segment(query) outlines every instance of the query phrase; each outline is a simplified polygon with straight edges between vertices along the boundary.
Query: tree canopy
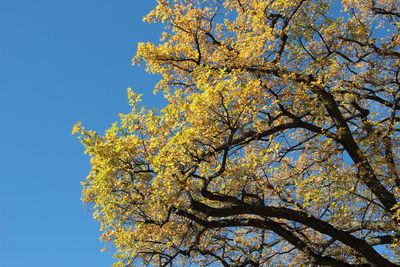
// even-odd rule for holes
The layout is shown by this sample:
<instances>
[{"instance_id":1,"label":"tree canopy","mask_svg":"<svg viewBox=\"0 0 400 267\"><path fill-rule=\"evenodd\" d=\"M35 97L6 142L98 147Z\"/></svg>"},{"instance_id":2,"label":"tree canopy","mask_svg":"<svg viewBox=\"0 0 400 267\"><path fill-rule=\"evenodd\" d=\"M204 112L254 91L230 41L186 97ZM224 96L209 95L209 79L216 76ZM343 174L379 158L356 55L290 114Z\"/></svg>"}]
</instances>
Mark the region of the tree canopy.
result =
<instances>
[{"instance_id":1,"label":"tree canopy","mask_svg":"<svg viewBox=\"0 0 400 267\"><path fill-rule=\"evenodd\" d=\"M398 0L338 0L158 0L155 8L144 20L150 23L160 22L166 25L158 44L140 42L134 64L146 64L148 72L161 76L155 90L167 99L168 105L159 109L147 109L140 105L140 96L130 90L128 94L132 112L120 115L120 120L102 135L84 128L79 124L74 126L91 158L92 170L83 185L83 202L93 203L94 215L101 223L103 240L109 243L120 261L117 266L141 264L160 266L210 265L231 266L395 266L400 263L399 237L400 233L399 121L400 99L400 4Z\"/></svg>"}]
</instances>

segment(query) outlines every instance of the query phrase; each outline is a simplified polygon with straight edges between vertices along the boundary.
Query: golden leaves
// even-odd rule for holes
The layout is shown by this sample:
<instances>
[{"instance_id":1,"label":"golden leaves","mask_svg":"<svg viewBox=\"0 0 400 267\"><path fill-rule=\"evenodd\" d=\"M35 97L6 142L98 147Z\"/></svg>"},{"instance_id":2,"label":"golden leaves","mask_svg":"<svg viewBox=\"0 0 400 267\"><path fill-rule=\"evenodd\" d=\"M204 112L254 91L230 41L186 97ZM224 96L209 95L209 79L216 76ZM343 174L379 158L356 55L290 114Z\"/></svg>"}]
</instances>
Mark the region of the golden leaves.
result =
<instances>
[{"instance_id":1,"label":"golden leaves","mask_svg":"<svg viewBox=\"0 0 400 267\"><path fill-rule=\"evenodd\" d=\"M379 17L369 4L343 0L346 16L336 18L329 14L330 2L321 0L305 1L245 1L227 0L223 1L176 0L158 2L158 6L144 19L148 22L160 21L168 25L158 44L140 43L133 64L145 63L149 72L159 74L162 78L155 88L169 103L161 109L148 110L140 105L141 96L128 89L128 98L133 111L120 115L120 122L114 124L102 135L86 130L78 122L73 128L73 133L78 134L91 158L92 170L83 186L83 201L95 204L95 217L102 223L103 241L115 243L118 257L128 263L135 257L143 259L145 263L160 264L170 257L179 261L189 257L196 263L210 263L211 253L230 253L231 258L266 259L262 264L286 264L290 261L304 262L311 251L327 251L327 256L352 264L358 262L356 248L340 244L328 245L328 249L320 249L330 238L337 239L280 214L275 217L254 214L257 205L305 213L341 230L354 221L396 220L398 212L391 219L368 182L373 179L387 189L387 193L399 197L395 176L399 152L398 121L393 100L396 96L397 40L391 31L388 38L378 41L372 37L378 27L373 23ZM204 227L213 223L225 223L231 219L237 222L256 220L277 222L310 248L301 249L277 233L254 227ZM242 214L217 217L195 209L196 202L225 211L233 207L253 207ZM394 1L375 1L380 8L398 8ZM380 233L363 229L354 232L356 237L367 232L370 237ZM355 165L354 158L358 156L366 157ZM243 255L247 249L260 252ZM392 152L386 141L389 136ZM391 37L394 42L385 44ZM267 241L272 244L265 250ZM231 260L230 264L240 264Z\"/></svg>"}]
</instances>

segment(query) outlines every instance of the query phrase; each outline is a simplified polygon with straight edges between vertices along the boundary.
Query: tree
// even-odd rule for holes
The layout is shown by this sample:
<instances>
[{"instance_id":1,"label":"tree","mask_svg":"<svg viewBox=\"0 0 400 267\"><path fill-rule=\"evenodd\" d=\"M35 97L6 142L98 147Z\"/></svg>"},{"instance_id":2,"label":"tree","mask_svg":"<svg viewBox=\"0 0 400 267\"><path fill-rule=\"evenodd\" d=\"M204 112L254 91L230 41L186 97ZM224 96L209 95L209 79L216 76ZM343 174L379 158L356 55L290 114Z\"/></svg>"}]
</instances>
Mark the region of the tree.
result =
<instances>
[{"instance_id":1,"label":"tree","mask_svg":"<svg viewBox=\"0 0 400 267\"><path fill-rule=\"evenodd\" d=\"M128 91L132 113L120 115L120 120L102 135L86 130L78 124L74 127L91 157L92 170L84 184L83 201L94 204L94 216L102 223L102 240L114 244L120 266L135 264L140 259L143 265L180 266L187 264L234 266L317 266L395 266L400 263L399 237L400 233L399 121L400 99L400 3L396 0L342 0L341 4L325 0L158 0L158 5L144 20L164 23L166 27L159 44L140 43L134 64L146 63L148 72L161 75L161 79L155 89L164 95L169 104L158 110L149 110L139 105L140 95Z\"/></svg>"}]
</instances>

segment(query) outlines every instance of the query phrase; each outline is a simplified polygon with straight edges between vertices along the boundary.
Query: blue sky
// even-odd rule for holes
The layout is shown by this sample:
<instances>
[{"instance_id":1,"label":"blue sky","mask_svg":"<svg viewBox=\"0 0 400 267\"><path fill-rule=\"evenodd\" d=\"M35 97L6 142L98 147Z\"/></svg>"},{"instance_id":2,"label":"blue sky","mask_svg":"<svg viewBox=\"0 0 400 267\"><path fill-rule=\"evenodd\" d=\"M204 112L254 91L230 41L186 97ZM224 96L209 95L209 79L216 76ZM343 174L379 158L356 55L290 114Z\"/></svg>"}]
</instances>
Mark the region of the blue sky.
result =
<instances>
[{"instance_id":1,"label":"blue sky","mask_svg":"<svg viewBox=\"0 0 400 267\"><path fill-rule=\"evenodd\" d=\"M95 267L110 266L115 260L106 252L100 252L102 245L98 239L99 233L98 224L80 200L81 187L79 183L88 173L90 167L87 156L83 154L83 147L71 133L71 126L78 121L83 121L86 127L102 132L118 119L118 113L129 111L125 88L131 87L136 91L145 93L144 105L160 106L160 97L151 93L157 78L145 73L143 68L130 66L139 41L156 41L161 32L161 25L149 25L142 22L142 18L155 5L155 1L117 0L113 1L97 0L0 0L0 93L1 143L0 164L1 168L0 221L0 266L9 267L27 266L32 267Z\"/></svg>"}]
</instances>

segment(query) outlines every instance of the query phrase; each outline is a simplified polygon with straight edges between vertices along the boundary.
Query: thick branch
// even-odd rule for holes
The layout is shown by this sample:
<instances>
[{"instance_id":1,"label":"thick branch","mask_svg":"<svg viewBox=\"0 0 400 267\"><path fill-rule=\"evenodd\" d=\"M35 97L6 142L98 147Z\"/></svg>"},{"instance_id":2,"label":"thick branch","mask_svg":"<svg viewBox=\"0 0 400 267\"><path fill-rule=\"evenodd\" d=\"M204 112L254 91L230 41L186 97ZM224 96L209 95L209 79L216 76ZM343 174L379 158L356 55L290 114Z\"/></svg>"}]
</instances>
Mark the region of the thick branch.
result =
<instances>
[{"instance_id":1,"label":"thick branch","mask_svg":"<svg viewBox=\"0 0 400 267\"><path fill-rule=\"evenodd\" d=\"M280 236L292 245L303 252L308 258L312 259L313 263L318 264L329 266L351 266L351 265L333 258L316 254L310 247L293 233L283 227L278 223L270 220L264 221L256 219L223 219L215 221L210 221L204 220L186 211L182 210L177 210L176 214L187 218L201 225L206 228L214 228L237 227L256 227L256 228L269 230ZM383 266L393 266L391 265L380 265Z\"/></svg>"},{"instance_id":2,"label":"thick branch","mask_svg":"<svg viewBox=\"0 0 400 267\"><path fill-rule=\"evenodd\" d=\"M243 202L241 205L236 205L226 208L214 208L206 205L198 201L192 200L192 208L196 211L200 212L208 216L217 217L228 217L238 215L257 215L265 219L272 218L277 218L291 220L305 225L323 234L328 235L359 252L361 254L370 262L375 264L379 264L379 266L391 266L391 263L384 258L378 253L365 241L357 238L341 230L337 229L332 225L304 212L284 208L280 208L263 205L250 205ZM212 200L224 201L223 197L209 193L215 197Z\"/></svg>"}]
</instances>

